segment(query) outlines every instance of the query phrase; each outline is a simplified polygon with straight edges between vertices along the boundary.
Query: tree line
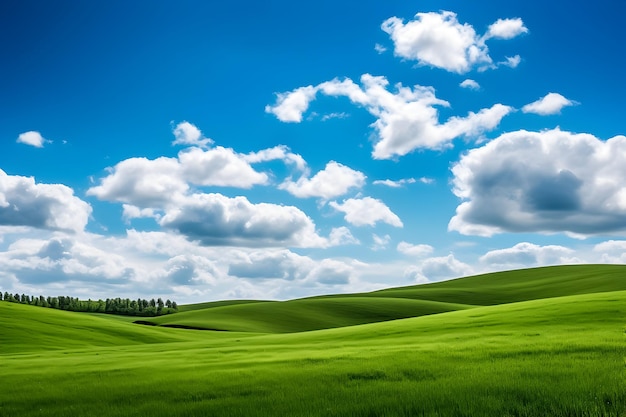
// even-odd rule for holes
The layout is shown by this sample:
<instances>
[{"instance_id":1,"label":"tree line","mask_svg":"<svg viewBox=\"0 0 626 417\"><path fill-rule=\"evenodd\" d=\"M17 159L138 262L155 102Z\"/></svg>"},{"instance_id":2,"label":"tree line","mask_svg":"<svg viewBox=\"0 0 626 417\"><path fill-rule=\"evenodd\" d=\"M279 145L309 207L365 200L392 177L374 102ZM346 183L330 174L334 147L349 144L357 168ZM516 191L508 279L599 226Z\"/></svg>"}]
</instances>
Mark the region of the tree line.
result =
<instances>
[{"instance_id":1,"label":"tree line","mask_svg":"<svg viewBox=\"0 0 626 417\"><path fill-rule=\"evenodd\" d=\"M178 311L178 304L174 301L167 300L164 302L161 298L148 300L139 298L135 300L118 298L108 298L105 300L80 300L79 298L64 296L53 297L35 296L31 296L24 294L12 294L8 292L0 292L0 301L4 301L32 305L63 310L79 312L90 312L123 315L134 316L155 316L174 313Z\"/></svg>"}]
</instances>

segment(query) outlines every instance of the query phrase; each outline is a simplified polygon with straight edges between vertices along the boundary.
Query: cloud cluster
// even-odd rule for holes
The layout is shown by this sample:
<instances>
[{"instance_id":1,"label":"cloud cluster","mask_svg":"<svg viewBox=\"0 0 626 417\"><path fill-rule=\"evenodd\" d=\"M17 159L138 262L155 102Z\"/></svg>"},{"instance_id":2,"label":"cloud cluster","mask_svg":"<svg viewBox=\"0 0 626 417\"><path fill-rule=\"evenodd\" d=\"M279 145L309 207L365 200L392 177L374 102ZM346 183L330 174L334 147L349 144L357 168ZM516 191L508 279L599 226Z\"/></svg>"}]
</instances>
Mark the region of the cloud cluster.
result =
<instances>
[{"instance_id":1,"label":"cloud cluster","mask_svg":"<svg viewBox=\"0 0 626 417\"><path fill-rule=\"evenodd\" d=\"M490 269L509 269L522 268L534 266L539 266L577 263L580 261L573 256L574 250L558 245L553 245L541 246L526 242L521 242L510 248L494 250L488 252L480 257L480 261L490 266Z\"/></svg>"},{"instance_id":2,"label":"cloud cluster","mask_svg":"<svg viewBox=\"0 0 626 417\"><path fill-rule=\"evenodd\" d=\"M277 160L281 160L303 172L307 172L305 161L298 155L291 153L286 146L278 146L247 154L240 154L231 149L218 146L207 149L195 146L181 150L176 158L161 157L153 160L142 158L132 158L122 161L109 170L109 174L100 180L100 184L90 188L86 193L102 200L124 203L123 218L127 221L137 218L154 218L159 225L206 245L277 246L284 245L302 247L324 247L356 241L346 229L332 230L328 239L319 236L310 217L296 207L264 203L253 204L244 196L230 197L217 193L205 193L198 190L203 187L233 187L246 189L256 185L268 184L270 176L254 169L250 164ZM302 197L314 196L330 198L343 194L350 188L363 186L365 178L364 174L332 161L326 168L311 179L303 177L297 182L284 182L283 187L293 194ZM202 137L201 132L192 124L185 122L178 125L174 131L177 143L199 145Z\"/></svg>"},{"instance_id":3,"label":"cloud cluster","mask_svg":"<svg viewBox=\"0 0 626 417\"><path fill-rule=\"evenodd\" d=\"M489 108L482 109L476 113L471 112L465 117L451 117L444 123L440 123L437 106L450 107L449 103L436 97L433 88L416 85L412 88L397 84L393 92L388 89L389 83L385 77L363 74L360 86L349 78L342 80L335 79L318 85L298 88L290 92L278 94L276 105L266 107L266 111L273 114L282 122L302 122L302 113L307 110L310 102L315 99L317 92L334 97L347 97L352 103L363 107L377 119L372 125L377 134L372 154L375 159L387 159L408 154L416 149L441 149L447 147L453 139L461 137L476 137L498 126L503 117L513 111L512 107L500 104L496 104Z\"/></svg>"},{"instance_id":4,"label":"cloud cluster","mask_svg":"<svg viewBox=\"0 0 626 417\"><path fill-rule=\"evenodd\" d=\"M26 226L43 229L79 232L83 231L89 219L92 209L90 205L74 195L73 190L65 185L36 183L34 178L8 175L0 168L0 225L11 226Z\"/></svg>"},{"instance_id":5,"label":"cloud cluster","mask_svg":"<svg viewBox=\"0 0 626 417\"><path fill-rule=\"evenodd\" d=\"M395 227L403 227L403 223L397 215L390 210L390 208L381 201L370 197L362 198L351 198L343 201L343 203L338 203L334 200L328 204L333 208L346 214L344 219L355 226L366 226L364 225L374 226L378 222L386 223Z\"/></svg>"},{"instance_id":6,"label":"cloud cluster","mask_svg":"<svg viewBox=\"0 0 626 417\"><path fill-rule=\"evenodd\" d=\"M470 275L474 273L474 269L469 265L456 259L451 253L447 256L427 258L417 265L409 267L405 271L405 277L417 283L424 283L466 276Z\"/></svg>"},{"instance_id":7,"label":"cloud cluster","mask_svg":"<svg viewBox=\"0 0 626 417\"><path fill-rule=\"evenodd\" d=\"M479 148L471 150L452 167L454 192L462 200L449 224L449 230L467 234L490 236L496 233L515 232L565 233L581 236L601 234L622 233L626 230L626 186L622 180L626 175L626 137L619 136L603 141L589 134L576 134L555 129L541 132L518 131L507 133Z\"/></svg>"},{"instance_id":8,"label":"cloud cluster","mask_svg":"<svg viewBox=\"0 0 626 417\"><path fill-rule=\"evenodd\" d=\"M460 24L455 13L449 11L417 13L415 18L407 23L396 17L392 17L384 21L381 26L382 30L389 34L394 44L394 54L404 59L417 61L419 65L424 65L434 67L461 74L469 71L474 68L481 70L495 67L485 42L489 39L511 39L521 34L528 32L521 19L499 19L489 27L487 33L481 37L477 35L473 27L466 23Z\"/></svg>"},{"instance_id":9,"label":"cloud cluster","mask_svg":"<svg viewBox=\"0 0 626 417\"><path fill-rule=\"evenodd\" d=\"M278 187L287 191L294 196L301 198L316 197L327 200L346 194L350 189L363 187L366 177L363 173L350 168L334 161L329 161L325 168L310 178L303 176L296 181L289 179L284 182Z\"/></svg>"},{"instance_id":10,"label":"cloud cluster","mask_svg":"<svg viewBox=\"0 0 626 417\"><path fill-rule=\"evenodd\" d=\"M180 200L176 206L168 207L165 214L158 222L162 227L176 231L190 238L208 245L255 246L279 246L284 245L302 247L323 247L328 245L327 240L317 235L313 221L297 207L264 203L252 204L243 196L231 198L215 193L206 194L202 193L188 196Z\"/></svg>"}]
</instances>

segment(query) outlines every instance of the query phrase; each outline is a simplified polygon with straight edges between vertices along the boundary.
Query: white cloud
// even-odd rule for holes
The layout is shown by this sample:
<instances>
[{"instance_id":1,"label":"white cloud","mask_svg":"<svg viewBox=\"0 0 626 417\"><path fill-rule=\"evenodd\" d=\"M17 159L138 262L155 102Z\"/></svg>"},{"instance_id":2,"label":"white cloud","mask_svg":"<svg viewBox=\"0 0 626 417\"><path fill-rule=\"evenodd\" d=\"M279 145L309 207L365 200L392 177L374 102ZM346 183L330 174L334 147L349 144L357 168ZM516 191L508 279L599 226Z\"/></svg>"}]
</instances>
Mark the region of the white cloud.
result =
<instances>
[{"instance_id":1,"label":"white cloud","mask_svg":"<svg viewBox=\"0 0 626 417\"><path fill-rule=\"evenodd\" d=\"M522 19L518 18L512 19L499 19L494 23L490 25L487 32L484 37L484 39L494 38L508 40L517 37L517 36L528 32L528 30L524 25Z\"/></svg>"},{"instance_id":2,"label":"white cloud","mask_svg":"<svg viewBox=\"0 0 626 417\"><path fill-rule=\"evenodd\" d=\"M306 163L300 155L292 153L288 147L284 145L279 145L272 148L264 149L260 151L247 154L242 156L243 160L249 163L257 163L277 160L281 160L287 164L292 164L296 166L298 170L303 171L306 169Z\"/></svg>"},{"instance_id":3,"label":"white cloud","mask_svg":"<svg viewBox=\"0 0 626 417\"><path fill-rule=\"evenodd\" d=\"M391 238L389 235L379 236L375 234L372 234L373 246L372 244L371 249L375 251L382 250L386 249L387 246L391 240Z\"/></svg>"},{"instance_id":4,"label":"white cloud","mask_svg":"<svg viewBox=\"0 0 626 417\"><path fill-rule=\"evenodd\" d=\"M262 185L268 182L268 176L253 169L247 160L263 161L271 157L272 150L248 155L237 154L231 148L218 147L206 150L195 147L180 151L177 158L160 157L153 160L143 158L131 158L120 162L109 170L109 175L101 179L99 185L90 188L86 193L104 200L122 202L141 207L159 208L183 197L190 189L189 185L249 188L255 185ZM281 158L292 158L297 165L302 163L294 154L284 154ZM274 148L277 155L282 151L278 148Z\"/></svg>"},{"instance_id":5,"label":"white cloud","mask_svg":"<svg viewBox=\"0 0 626 417\"><path fill-rule=\"evenodd\" d=\"M426 259L417 265L408 268L405 272L406 277L418 283L423 283L461 277L470 275L474 273L473 268L469 265L456 259L453 254L443 257L435 257Z\"/></svg>"},{"instance_id":6,"label":"white cloud","mask_svg":"<svg viewBox=\"0 0 626 417\"><path fill-rule=\"evenodd\" d=\"M356 226L366 226L364 225L374 226L378 222L383 222L396 227L404 227L399 217L395 214L380 200L369 197L363 198L355 198L347 199L341 204L334 201L329 203L330 206L339 211L344 212L346 221Z\"/></svg>"},{"instance_id":7,"label":"white cloud","mask_svg":"<svg viewBox=\"0 0 626 417\"><path fill-rule=\"evenodd\" d=\"M278 95L280 99L275 106L268 106L268 111L276 114L280 120L297 122L302 120L302 112L306 111L309 102L313 100L317 91L329 96L344 96L357 105L362 106L377 119L372 125L377 134L372 157L379 159L388 159L409 153L416 149L442 149L450 146L452 140L459 137L474 137L497 127L502 118L514 110L510 107L500 104L496 104L490 108L483 109L476 113L471 112L465 117L452 117L443 124L439 123L437 106L450 107L448 102L437 98L432 87L415 86L411 88L396 84L394 93L388 90L388 80L384 77L376 77L365 73L361 78L362 87L358 85L350 79L340 80L336 79L322 83L317 86L304 87L309 92L306 106L291 108L289 120L281 116L285 102L292 102L289 98L292 94L300 98L302 88Z\"/></svg>"},{"instance_id":8,"label":"white cloud","mask_svg":"<svg viewBox=\"0 0 626 417\"><path fill-rule=\"evenodd\" d=\"M489 265L491 269L495 268L500 269L511 269L538 266L566 264L570 264L576 261L572 256L574 252L572 249L556 245L541 246L526 242L521 242L510 248L493 250L480 257L480 261Z\"/></svg>"},{"instance_id":9,"label":"white cloud","mask_svg":"<svg viewBox=\"0 0 626 417\"><path fill-rule=\"evenodd\" d=\"M594 246L593 251L601 255L600 262L605 263L626 264L626 240L610 240L598 244Z\"/></svg>"},{"instance_id":10,"label":"white cloud","mask_svg":"<svg viewBox=\"0 0 626 417\"><path fill-rule=\"evenodd\" d=\"M296 254L287 250L281 250L271 251L266 250L242 254L242 260L231 263L228 269L228 275L255 280L269 280L278 279L288 281L299 281L300 285L320 284L325 285L339 285L348 283L353 273L353 268L349 265L338 260L326 259L315 261L308 257Z\"/></svg>"},{"instance_id":11,"label":"white cloud","mask_svg":"<svg viewBox=\"0 0 626 417\"><path fill-rule=\"evenodd\" d=\"M378 43L376 43L374 47L375 51L380 54L381 54L387 51L387 48L382 45Z\"/></svg>"},{"instance_id":12,"label":"white cloud","mask_svg":"<svg viewBox=\"0 0 626 417\"><path fill-rule=\"evenodd\" d=\"M35 147L42 148L46 142L51 142L45 139L39 132L35 131L29 131L22 133L18 136L17 142L29 145Z\"/></svg>"},{"instance_id":13,"label":"white cloud","mask_svg":"<svg viewBox=\"0 0 626 417\"><path fill-rule=\"evenodd\" d=\"M175 139L171 144L176 145L197 146L203 148L214 142L210 138L205 138L200 130L194 125L186 121L177 124L173 131Z\"/></svg>"},{"instance_id":14,"label":"white cloud","mask_svg":"<svg viewBox=\"0 0 626 417\"><path fill-rule=\"evenodd\" d=\"M264 203L252 204L243 196L232 198L219 194L193 194L180 200L177 205L168 208L158 223L163 227L179 232L193 241L197 240L206 245L261 246L279 246L284 245L300 247L324 247L328 245L327 240L317 235L313 221L304 213L296 207Z\"/></svg>"},{"instance_id":15,"label":"white cloud","mask_svg":"<svg viewBox=\"0 0 626 417\"><path fill-rule=\"evenodd\" d=\"M162 207L170 201L180 198L186 193L189 188L183 177L179 161L175 158L160 157L154 160L150 160L146 158L131 158L120 162L109 170L109 175L101 179L100 185L88 189L87 195L92 195L102 200L122 202L141 207Z\"/></svg>"},{"instance_id":16,"label":"white cloud","mask_svg":"<svg viewBox=\"0 0 626 417\"><path fill-rule=\"evenodd\" d=\"M489 30L483 37L479 37L472 26L466 23L462 24L458 21L456 13L447 11L442 11L438 13L432 12L416 14L415 18L405 24L401 19L394 17L385 20L381 26L382 30L389 34L394 44L394 54L405 59L417 61L419 65L425 65L444 69L451 72L465 73L476 67L480 69L494 68L493 62L489 54L488 48L484 42L490 38L509 39L527 31L521 19L500 19L489 26Z\"/></svg>"},{"instance_id":17,"label":"white cloud","mask_svg":"<svg viewBox=\"0 0 626 417\"><path fill-rule=\"evenodd\" d=\"M11 176L0 169L0 225L13 226L26 226L43 229L82 232L87 223L92 211L92 206L75 196L73 190L65 185L36 183L33 177Z\"/></svg>"},{"instance_id":18,"label":"white cloud","mask_svg":"<svg viewBox=\"0 0 626 417\"><path fill-rule=\"evenodd\" d=\"M327 121L333 119L343 119L349 117L349 114L344 112L340 112L338 113L337 112L328 114L322 116L321 120L323 121Z\"/></svg>"},{"instance_id":19,"label":"white cloud","mask_svg":"<svg viewBox=\"0 0 626 417\"><path fill-rule=\"evenodd\" d=\"M332 229L328 239L329 243L329 246L336 246L352 244L358 244L360 243L358 239L354 237L348 228L344 226Z\"/></svg>"},{"instance_id":20,"label":"white cloud","mask_svg":"<svg viewBox=\"0 0 626 417\"><path fill-rule=\"evenodd\" d=\"M480 88L480 86L475 80L471 79L466 79L459 84L460 87L472 90L479 90Z\"/></svg>"},{"instance_id":21,"label":"white cloud","mask_svg":"<svg viewBox=\"0 0 626 417\"><path fill-rule=\"evenodd\" d=\"M573 106L577 103L566 98L560 94L551 92L538 100L522 107L522 111L525 113L532 113L540 115L551 115L560 113L563 107L568 106Z\"/></svg>"},{"instance_id":22,"label":"white cloud","mask_svg":"<svg viewBox=\"0 0 626 417\"><path fill-rule=\"evenodd\" d=\"M387 186L393 188L399 188L405 185L406 184L412 184L416 182L416 178L405 178L407 179L402 179L394 181L389 179L383 180L376 180L372 183L375 185L382 185Z\"/></svg>"},{"instance_id":23,"label":"white cloud","mask_svg":"<svg viewBox=\"0 0 626 417\"><path fill-rule=\"evenodd\" d=\"M565 233L581 237L602 234L623 234L626 230L626 186L623 180L626 176L626 136L617 136L604 142L588 134L576 134L556 129L542 132L517 131L504 134L480 148L471 150L452 168L454 193L463 200L449 224L449 229L460 233L488 236L506 231L515 232Z\"/></svg>"},{"instance_id":24,"label":"white cloud","mask_svg":"<svg viewBox=\"0 0 626 417\"><path fill-rule=\"evenodd\" d=\"M329 161L324 170L320 171L311 178L301 177L295 182L289 179L282 183L279 188L287 191L298 198L317 197L327 200L333 198L346 194L351 188L361 188L365 183L366 176L362 173L334 161Z\"/></svg>"},{"instance_id":25,"label":"white cloud","mask_svg":"<svg viewBox=\"0 0 626 417\"><path fill-rule=\"evenodd\" d=\"M142 208L135 206L127 204L123 204L123 211L122 218L128 223L131 219L140 218L152 218L158 220L161 216L155 209L149 208Z\"/></svg>"},{"instance_id":26,"label":"white cloud","mask_svg":"<svg viewBox=\"0 0 626 417\"><path fill-rule=\"evenodd\" d=\"M260 185L268 183L268 176L264 173L260 173L254 170L246 160L245 156L235 153L233 149L219 146L205 151L198 148L190 148L179 153L178 158L182 179L196 185L229 187L246 188L250 188L255 185Z\"/></svg>"},{"instance_id":27,"label":"white cloud","mask_svg":"<svg viewBox=\"0 0 626 417\"><path fill-rule=\"evenodd\" d=\"M403 254L414 257L423 257L430 254L435 250L432 246L424 244L419 244L415 245L404 241L401 241L397 246L397 251Z\"/></svg>"},{"instance_id":28,"label":"white cloud","mask_svg":"<svg viewBox=\"0 0 626 417\"><path fill-rule=\"evenodd\" d=\"M505 57L505 61L499 62L498 65L502 65L507 66L511 68L515 68L519 65L521 61L521 57L518 55L516 55L512 57Z\"/></svg>"},{"instance_id":29,"label":"white cloud","mask_svg":"<svg viewBox=\"0 0 626 417\"><path fill-rule=\"evenodd\" d=\"M273 114L282 122L302 122L302 115L307 109L310 102L314 99L317 92L316 88L312 86L305 87L301 87L288 93L277 93L277 104L274 106L266 106L265 111Z\"/></svg>"}]
</instances>

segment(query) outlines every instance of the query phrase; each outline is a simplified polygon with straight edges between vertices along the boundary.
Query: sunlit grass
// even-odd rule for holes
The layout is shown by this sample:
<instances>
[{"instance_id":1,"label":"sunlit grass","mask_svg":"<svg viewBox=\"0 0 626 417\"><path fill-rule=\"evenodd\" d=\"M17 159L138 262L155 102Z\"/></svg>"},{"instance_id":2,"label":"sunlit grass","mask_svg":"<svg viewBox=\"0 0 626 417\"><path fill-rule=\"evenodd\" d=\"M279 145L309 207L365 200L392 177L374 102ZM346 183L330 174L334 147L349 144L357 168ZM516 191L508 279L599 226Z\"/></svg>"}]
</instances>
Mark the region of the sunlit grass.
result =
<instances>
[{"instance_id":1,"label":"sunlit grass","mask_svg":"<svg viewBox=\"0 0 626 417\"><path fill-rule=\"evenodd\" d=\"M626 290L507 304L386 322L300 333L255 335L248 333L213 332L149 327L72 312L63 317L68 333L56 330L68 339L40 340L39 348L24 353L5 347L14 343L10 333L2 333L3 353L0 357L0 416L275 416L623 416L626 412L624 323L626 316ZM98 333L94 319L107 330L82 341L72 324ZM38 328L31 318L25 318L22 326ZM30 313L37 307L15 306ZM54 343L59 351L50 351L47 342ZM116 344L107 340L114 333ZM151 344L138 344L143 337Z\"/></svg>"}]
</instances>

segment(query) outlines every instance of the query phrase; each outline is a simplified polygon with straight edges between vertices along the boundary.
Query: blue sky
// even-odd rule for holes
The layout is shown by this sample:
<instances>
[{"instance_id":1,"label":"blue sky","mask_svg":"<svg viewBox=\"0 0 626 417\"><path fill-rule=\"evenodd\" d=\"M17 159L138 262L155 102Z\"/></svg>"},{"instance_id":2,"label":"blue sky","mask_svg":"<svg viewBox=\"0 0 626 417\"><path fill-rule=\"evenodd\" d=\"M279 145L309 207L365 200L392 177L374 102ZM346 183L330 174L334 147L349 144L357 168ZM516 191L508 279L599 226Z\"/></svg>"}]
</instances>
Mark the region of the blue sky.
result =
<instances>
[{"instance_id":1,"label":"blue sky","mask_svg":"<svg viewBox=\"0 0 626 417\"><path fill-rule=\"evenodd\" d=\"M13 292L98 298L117 296L160 296L188 302L233 298L283 299L317 294L361 291L434 281L496 270L568 263L626 263L626 144L624 120L626 45L620 19L626 6L605 0L593 2L544 2L390 1L365 7L355 1L286 2L65 2L19 1L0 5L0 120L0 290Z\"/></svg>"}]
</instances>

